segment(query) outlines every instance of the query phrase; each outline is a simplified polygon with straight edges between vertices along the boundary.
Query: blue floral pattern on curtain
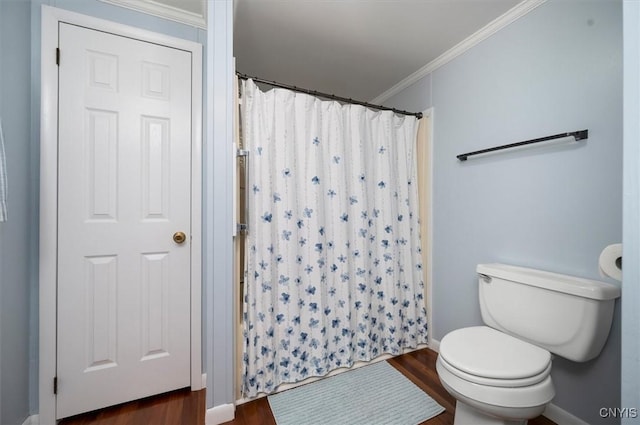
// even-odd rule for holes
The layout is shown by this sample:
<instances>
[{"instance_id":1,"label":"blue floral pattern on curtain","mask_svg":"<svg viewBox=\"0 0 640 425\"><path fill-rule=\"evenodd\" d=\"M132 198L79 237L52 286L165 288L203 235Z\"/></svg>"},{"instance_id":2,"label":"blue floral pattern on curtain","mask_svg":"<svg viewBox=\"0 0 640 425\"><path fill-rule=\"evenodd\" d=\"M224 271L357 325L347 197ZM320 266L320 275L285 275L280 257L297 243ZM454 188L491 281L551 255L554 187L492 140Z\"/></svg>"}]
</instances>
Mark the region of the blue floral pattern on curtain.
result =
<instances>
[{"instance_id":1,"label":"blue floral pattern on curtain","mask_svg":"<svg viewBox=\"0 0 640 425\"><path fill-rule=\"evenodd\" d=\"M244 308L244 366L242 390L246 397L273 392L280 383L298 382L312 376L321 376L337 368L350 366L356 361L368 361L384 353L400 354L403 349L427 342L427 327L420 243L415 145L417 118L370 110L356 105L345 105L282 89L261 92L250 79L243 87L243 137L246 148L250 151L249 206L250 211Z\"/></svg>"}]
</instances>

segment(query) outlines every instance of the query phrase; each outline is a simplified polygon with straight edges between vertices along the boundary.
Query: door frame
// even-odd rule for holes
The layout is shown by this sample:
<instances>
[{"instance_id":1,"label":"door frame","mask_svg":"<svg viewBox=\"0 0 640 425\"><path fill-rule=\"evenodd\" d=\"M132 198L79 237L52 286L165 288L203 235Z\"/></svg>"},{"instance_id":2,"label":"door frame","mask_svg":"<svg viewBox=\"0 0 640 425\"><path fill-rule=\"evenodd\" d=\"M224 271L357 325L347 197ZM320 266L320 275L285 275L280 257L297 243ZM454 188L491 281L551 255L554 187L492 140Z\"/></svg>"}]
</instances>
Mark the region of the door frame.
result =
<instances>
[{"instance_id":1,"label":"door frame","mask_svg":"<svg viewBox=\"0 0 640 425\"><path fill-rule=\"evenodd\" d=\"M421 217L423 224L421 228L421 237L423 248L423 255L425 266L425 283L428 331L428 346L437 351L439 350L439 343L435 338L435 328L433 322L433 309L435 304L433 301L433 232L434 227L433 220L433 200L434 164L433 160L434 144L434 107L432 106L423 111L423 119L428 120L428 127L426 137L427 146L422 151L423 156L419 158L419 166L426 168L425 176L426 182L424 189L420 194L424 197L419 200Z\"/></svg>"},{"instance_id":2,"label":"door frame","mask_svg":"<svg viewBox=\"0 0 640 425\"><path fill-rule=\"evenodd\" d=\"M190 373L191 389L195 391L203 388L202 369L202 316L201 311L202 273L201 269L202 251L202 45L197 43L48 6L42 5L41 58L41 80L40 203L39 274L39 422L45 424L56 424L56 396L53 389L57 362L57 227L58 145L58 67L56 63L56 49L58 45L58 27L61 22L72 24L190 52L192 59L191 174L191 297L191 369ZM64 51L60 58L64 61Z\"/></svg>"}]
</instances>

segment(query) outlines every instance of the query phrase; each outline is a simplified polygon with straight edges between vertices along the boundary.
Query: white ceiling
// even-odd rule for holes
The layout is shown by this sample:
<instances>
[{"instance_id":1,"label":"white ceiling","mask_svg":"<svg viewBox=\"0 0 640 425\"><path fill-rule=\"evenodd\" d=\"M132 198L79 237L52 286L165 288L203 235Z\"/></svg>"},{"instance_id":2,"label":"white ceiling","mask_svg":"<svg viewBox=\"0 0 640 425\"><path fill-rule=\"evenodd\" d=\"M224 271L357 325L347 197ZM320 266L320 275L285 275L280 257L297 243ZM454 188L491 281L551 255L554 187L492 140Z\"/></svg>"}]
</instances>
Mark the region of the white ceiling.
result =
<instances>
[{"instance_id":1,"label":"white ceiling","mask_svg":"<svg viewBox=\"0 0 640 425\"><path fill-rule=\"evenodd\" d=\"M235 0L234 25L234 52L238 71L261 78L365 101L373 99L416 71L518 4L520 0Z\"/></svg>"}]
</instances>

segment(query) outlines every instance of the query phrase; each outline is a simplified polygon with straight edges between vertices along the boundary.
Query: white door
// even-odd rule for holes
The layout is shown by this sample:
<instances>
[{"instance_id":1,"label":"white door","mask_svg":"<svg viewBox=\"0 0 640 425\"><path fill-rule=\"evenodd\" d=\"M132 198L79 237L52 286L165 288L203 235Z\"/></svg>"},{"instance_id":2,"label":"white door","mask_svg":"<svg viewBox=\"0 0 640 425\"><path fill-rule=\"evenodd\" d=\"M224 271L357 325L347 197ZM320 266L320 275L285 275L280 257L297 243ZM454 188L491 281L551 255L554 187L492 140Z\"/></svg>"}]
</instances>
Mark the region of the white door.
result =
<instances>
[{"instance_id":1,"label":"white door","mask_svg":"<svg viewBox=\"0 0 640 425\"><path fill-rule=\"evenodd\" d=\"M60 23L59 109L58 268L57 379L57 417L61 418L190 385L190 236L191 196L191 54L184 51L68 24ZM183 243L180 238L179 231L187 235Z\"/></svg>"}]
</instances>

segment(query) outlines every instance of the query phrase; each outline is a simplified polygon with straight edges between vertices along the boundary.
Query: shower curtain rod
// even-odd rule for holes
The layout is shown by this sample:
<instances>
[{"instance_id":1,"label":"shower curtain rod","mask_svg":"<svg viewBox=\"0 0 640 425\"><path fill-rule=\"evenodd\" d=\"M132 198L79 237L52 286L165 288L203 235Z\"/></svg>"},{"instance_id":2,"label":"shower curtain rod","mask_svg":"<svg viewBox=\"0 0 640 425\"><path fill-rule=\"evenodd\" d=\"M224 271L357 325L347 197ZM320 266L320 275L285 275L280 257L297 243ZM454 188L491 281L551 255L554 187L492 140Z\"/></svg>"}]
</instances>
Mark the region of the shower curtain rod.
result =
<instances>
[{"instance_id":1,"label":"shower curtain rod","mask_svg":"<svg viewBox=\"0 0 640 425\"><path fill-rule=\"evenodd\" d=\"M411 112L369 103L348 98L337 96L333 94L329 94L285 84L263 79L238 72L235 74L241 79L246 80L251 79L257 82L302 93L346 103L355 104L378 110L388 110L398 114L414 116L418 119L421 119L423 115L422 112Z\"/></svg>"}]
</instances>

